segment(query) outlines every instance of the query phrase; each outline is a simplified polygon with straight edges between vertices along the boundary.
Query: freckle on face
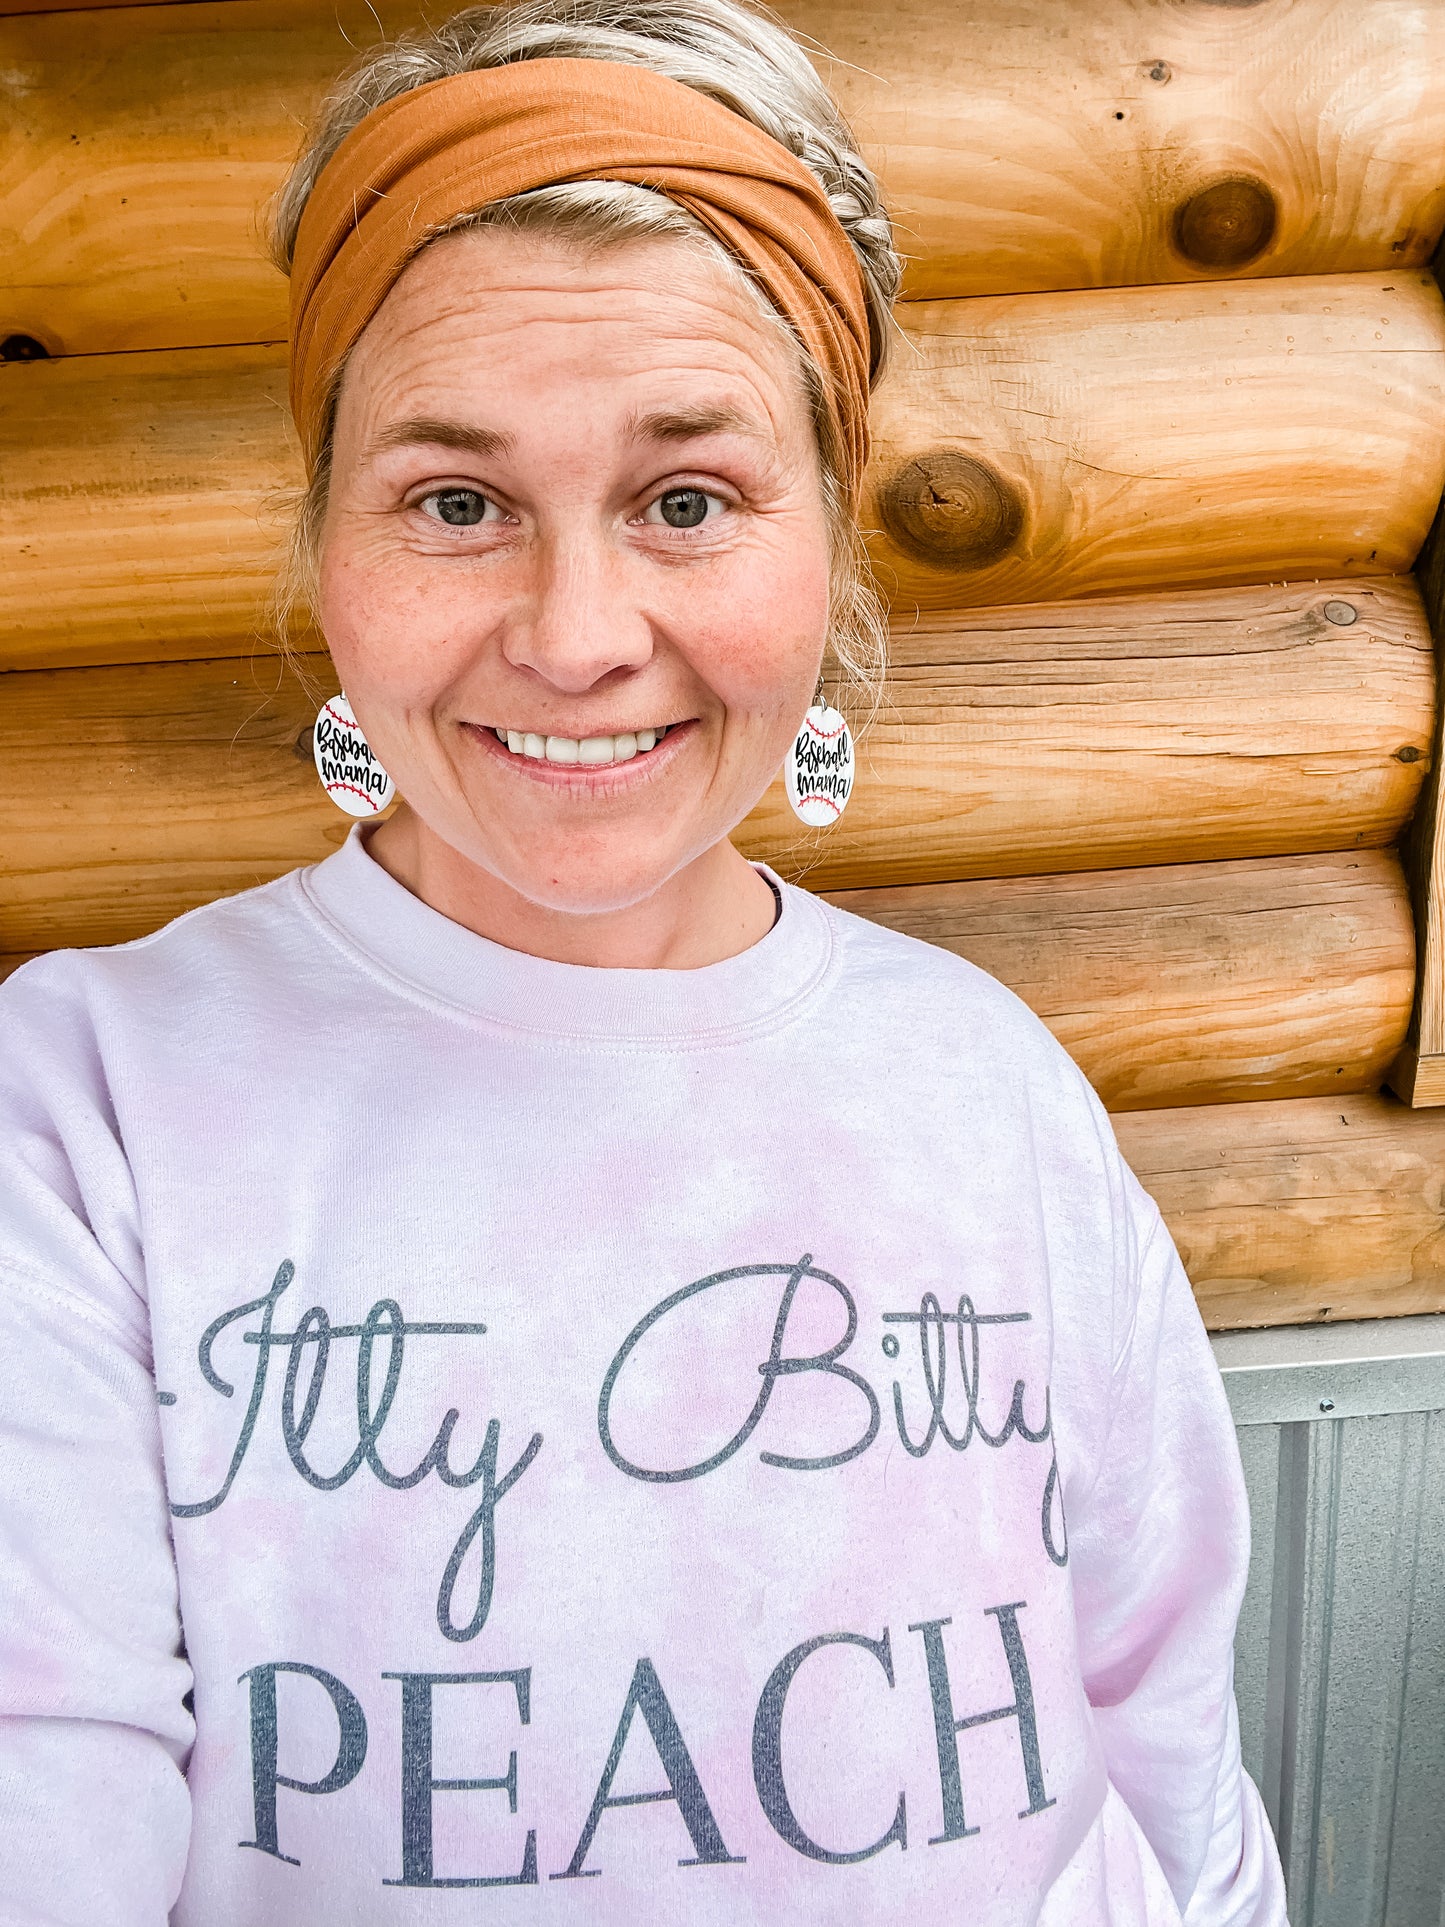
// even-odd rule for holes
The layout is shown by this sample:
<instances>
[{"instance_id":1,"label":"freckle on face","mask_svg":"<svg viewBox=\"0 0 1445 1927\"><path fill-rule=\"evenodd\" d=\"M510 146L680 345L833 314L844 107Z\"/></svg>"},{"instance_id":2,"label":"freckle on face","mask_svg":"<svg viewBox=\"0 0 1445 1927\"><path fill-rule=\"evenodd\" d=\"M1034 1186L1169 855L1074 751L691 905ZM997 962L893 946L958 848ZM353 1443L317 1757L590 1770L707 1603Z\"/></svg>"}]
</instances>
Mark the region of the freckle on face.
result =
<instances>
[{"instance_id":1,"label":"freckle on face","mask_svg":"<svg viewBox=\"0 0 1445 1927\"><path fill-rule=\"evenodd\" d=\"M424 835L433 836L534 903L583 912L637 903L732 831L776 773L813 687L828 620L828 543L809 408L790 347L720 262L671 240L600 253L532 237L477 229L432 245L407 270L357 345L342 386L322 547L320 617L345 689ZM670 727L655 750L606 768L537 764L502 747L495 729L577 740ZM670 527L658 507L663 495L682 488L709 503L697 527Z\"/></svg>"}]
</instances>

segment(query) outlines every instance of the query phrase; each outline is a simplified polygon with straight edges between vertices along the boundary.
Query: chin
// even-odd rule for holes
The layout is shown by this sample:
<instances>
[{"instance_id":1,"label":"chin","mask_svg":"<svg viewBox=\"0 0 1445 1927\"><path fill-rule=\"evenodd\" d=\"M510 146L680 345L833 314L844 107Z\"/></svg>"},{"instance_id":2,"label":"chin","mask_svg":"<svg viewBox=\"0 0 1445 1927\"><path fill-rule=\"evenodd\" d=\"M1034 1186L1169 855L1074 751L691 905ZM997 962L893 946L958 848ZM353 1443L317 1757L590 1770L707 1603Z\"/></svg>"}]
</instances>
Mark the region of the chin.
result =
<instances>
[{"instance_id":1,"label":"chin","mask_svg":"<svg viewBox=\"0 0 1445 1927\"><path fill-rule=\"evenodd\" d=\"M551 864L538 860L535 851L529 851L524 859L490 866L509 888L537 908L560 915L579 916L602 915L630 910L652 896L693 859L696 851L679 855L663 850L612 852L595 848L584 858L571 848Z\"/></svg>"}]
</instances>

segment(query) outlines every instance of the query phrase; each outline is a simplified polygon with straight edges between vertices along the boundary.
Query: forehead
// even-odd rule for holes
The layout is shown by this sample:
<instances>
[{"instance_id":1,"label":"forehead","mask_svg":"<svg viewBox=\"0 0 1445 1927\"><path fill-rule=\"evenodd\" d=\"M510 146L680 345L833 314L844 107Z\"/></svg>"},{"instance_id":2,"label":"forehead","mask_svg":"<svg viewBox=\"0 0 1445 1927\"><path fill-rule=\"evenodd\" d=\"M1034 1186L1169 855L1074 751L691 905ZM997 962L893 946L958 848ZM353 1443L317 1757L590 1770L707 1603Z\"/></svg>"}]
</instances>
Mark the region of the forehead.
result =
<instances>
[{"instance_id":1,"label":"forehead","mask_svg":"<svg viewBox=\"0 0 1445 1927\"><path fill-rule=\"evenodd\" d=\"M482 227L433 242L408 266L361 337L347 371L342 393L371 417L428 400L485 394L495 405L540 384L582 384L598 395L647 383L672 393L698 386L762 412L779 427L804 406L797 350L740 274L713 251L682 240L660 239L606 246ZM637 397L618 393L618 402L631 407Z\"/></svg>"}]
</instances>

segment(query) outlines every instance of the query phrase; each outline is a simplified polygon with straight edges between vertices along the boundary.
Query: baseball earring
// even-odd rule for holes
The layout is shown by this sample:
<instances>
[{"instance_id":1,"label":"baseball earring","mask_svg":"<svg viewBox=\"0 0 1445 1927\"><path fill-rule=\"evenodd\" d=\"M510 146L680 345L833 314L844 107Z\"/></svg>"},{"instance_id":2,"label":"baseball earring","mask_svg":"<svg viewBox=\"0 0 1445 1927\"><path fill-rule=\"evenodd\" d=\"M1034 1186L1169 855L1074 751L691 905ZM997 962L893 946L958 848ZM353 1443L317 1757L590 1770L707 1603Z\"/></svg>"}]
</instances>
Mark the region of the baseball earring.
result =
<instances>
[{"instance_id":1,"label":"baseball earring","mask_svg":"<svg viewBox=\"0 0 1445 1927\"><path fill-rule=\"evenodd\" d=\"M846 807L853 786L855 765L853 740L844 716L823 699L821 676L813 705L808 710L785 762L785 786L792 810L802 822L817 829L833 825Z\"/></svg>"},{"instance_id":2,"label":"baseball earring","mask_svg":"<svg viewBox=\"0 0 1445 1927\"><path fill-rule=\"evenodd\" d=\"M340 808L353 817L369 817L385 809L395 794L394 783L373 752L343 692L325 702L319 711L313 733L313 749L318 774L328 796Z\"/></svg>"}]
</instances>

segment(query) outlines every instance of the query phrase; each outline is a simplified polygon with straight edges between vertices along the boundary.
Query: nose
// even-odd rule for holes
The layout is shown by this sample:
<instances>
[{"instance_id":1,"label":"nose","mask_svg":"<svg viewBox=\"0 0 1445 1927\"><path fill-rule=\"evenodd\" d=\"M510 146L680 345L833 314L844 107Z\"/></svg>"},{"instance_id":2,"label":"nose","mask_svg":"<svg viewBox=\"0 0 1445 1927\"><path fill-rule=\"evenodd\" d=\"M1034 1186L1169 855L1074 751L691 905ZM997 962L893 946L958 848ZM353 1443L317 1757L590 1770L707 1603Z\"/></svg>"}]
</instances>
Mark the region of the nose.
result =
<instances>
[{"instance_id":1,"label":"nose","mask_svg":"<svg viewBox=\"0 0 1445 1927\"><path fill-rule=\"evenodd\" d=\"M503 654L512 665L532 671L561 693L575 695L589 692L611 674L638 669L649 661L654 650L651 624L629 590L627 562L606 539L605 531L573 527L540 535L531 549L526 579L504 629Z\"/></svg>"}]
</instances>

